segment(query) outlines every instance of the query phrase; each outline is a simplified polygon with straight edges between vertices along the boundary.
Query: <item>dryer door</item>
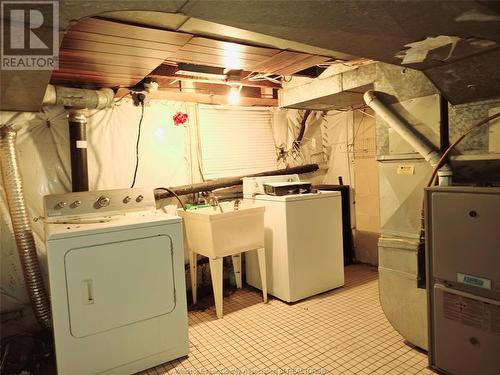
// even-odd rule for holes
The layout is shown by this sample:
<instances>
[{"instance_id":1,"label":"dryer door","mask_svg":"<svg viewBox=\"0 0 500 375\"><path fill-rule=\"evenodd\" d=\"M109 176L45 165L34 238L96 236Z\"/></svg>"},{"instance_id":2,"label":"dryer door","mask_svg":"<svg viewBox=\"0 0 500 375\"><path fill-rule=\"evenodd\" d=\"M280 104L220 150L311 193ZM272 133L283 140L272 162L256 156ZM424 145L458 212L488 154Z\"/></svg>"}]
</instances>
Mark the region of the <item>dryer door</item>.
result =
<instances>
[{"instance_id":1,"label":"dryer door","mask_svg":"<svg viewBox=\"0 0 500 375\"><path fill-rule=\"evenodd\" d=\"M172 242L168 235L153 236L72 249L65 255L65 267L68 297L70 325L71 334L75 337L84 337L169 313L175 308L175 296Z\"/></svg>"}]
</instances>

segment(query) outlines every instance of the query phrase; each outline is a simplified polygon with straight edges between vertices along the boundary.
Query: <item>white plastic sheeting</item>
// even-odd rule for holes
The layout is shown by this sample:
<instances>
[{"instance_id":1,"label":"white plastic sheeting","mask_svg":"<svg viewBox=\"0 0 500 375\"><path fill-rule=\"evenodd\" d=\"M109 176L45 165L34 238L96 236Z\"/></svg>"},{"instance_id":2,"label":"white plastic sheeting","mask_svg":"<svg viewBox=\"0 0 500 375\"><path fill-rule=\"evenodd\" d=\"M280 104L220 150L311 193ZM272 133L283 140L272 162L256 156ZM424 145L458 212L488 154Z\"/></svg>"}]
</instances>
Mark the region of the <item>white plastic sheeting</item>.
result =
<instances>
[{"instance_id":1,"label":"white plastic sheeting","mask_svg":"<svg viewBox=\"0 0 500 375\"><path fill-rule=\"evenodd\" d=\"M354 156L353 111L329 111L326 115L318 111L313 111L306 122L306 127L299 151L294 151L292 147L294 141L299 133L303 116L305 111L290 109L278 120L273 122L273 131L276 147L284 149L287 153L284 160L280 160L278 167L294 166L312 163L316 163L322 166L323 174L316 174L314 182L325 184L338 184L338 176L342 176L344 184L354 185L354 175L352 163Z\"/></svg>"},{"instance_id":2,"label":"white plastic sheeting","mask_svg":"<svg viewBox=\"0 0 500 375\"><path fill-rule=\"evenodd\" d=\"M18 113L0 112L0 124L5 125L11 124L18 131L17 142L19 162L29 214L32 219L43 215L43 195L67 192L71 190L71 180L67 114L63 107L50 106L37 113ZM188 143L190 126L195 126L196 116L192 116L186 126L174 126L172 117L177 111L192 112L194 104L165 101L152 101L146 104L142 127L139 155L139 165L136 186L154 187L182 185L190 182L189 164L190 159ZM102 189L127 188L131 185L135 163L135 148L141 108L134 106L130 100L123 100L112 108L90 112L87 129L88 146L89 186L91 190ZM1 311L17 310L21 306L29 303L25 290L15 243L13 236L2 182L0 194L1 305ZM33 221L33 229L42 267L42 272L46 275L45 249L43 241L43 221Z\"/></svg>"},{"instance_id":3,"label":"white plastic sheeting","mask_svg":"<svg viewBox=\"0 0 500 375\"><path fill-rule=\"evenodd\" d=\"M89 149L89 190L95 190L130 187L132 181L136 158L135 148L140 114L140 109L128 103L107 111L102 111L89 119L88 130L88 142L92 150ZM137 175L136 186L156 187L165 185L172 186L189 183L187 174L188 160L186 149L187 126L174 126L172 117L177 111L186 112L185 105L174 102L151 102L155 104L146 105L143 122L139 150L139 167Z\"/></svg>"},{"instance_id":4,"label":"white plastic sheeting","mask_svg":"<svg viewBox=\"0 0 500 375\"><path fill-rule=\"evenodd\" d=\"M273 132L276 148L281 149L285 151L284 158L279 159L278 168L292 167L311 163L324 164L326 160L323 147L323 143L321 135L321 124L325 121L321 112L313 111L307 119L305 129L300 148L294 148L293 143L299 134L302 120L305 112L304 110L289 109L285 111L276 112L273 119Z\"/></svg>"},{"instance_id":5,"label":"white plastic sheeting","mask_svg":"<svg viewBox=\"0 0 500 375\"><path fill-rule=\"evenodd\" d=\"M353 113L352 111L330 111L326 117L327 125L325 131L327 139L327 145L331 148L329 152L328 172L323 183L338 184L338 177L341 176L344 184L355 186L353 165L354 155Z\"/></svg>"}]
</instances>

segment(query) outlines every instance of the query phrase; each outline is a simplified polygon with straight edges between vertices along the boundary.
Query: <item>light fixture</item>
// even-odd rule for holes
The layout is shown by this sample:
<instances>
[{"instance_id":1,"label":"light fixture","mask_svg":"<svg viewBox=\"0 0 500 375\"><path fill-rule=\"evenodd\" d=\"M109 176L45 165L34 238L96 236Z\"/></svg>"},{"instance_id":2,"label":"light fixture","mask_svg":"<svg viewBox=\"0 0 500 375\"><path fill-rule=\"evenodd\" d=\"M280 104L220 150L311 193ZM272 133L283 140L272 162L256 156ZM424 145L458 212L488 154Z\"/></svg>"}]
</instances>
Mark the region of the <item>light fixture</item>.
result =
<instances>
[{"instance_id":1,"label":"light fixture","mask_svg":"<svg viewBox=\"0 0 500 375\"><path fill-rule=\"evenodd\" d=\"M233 84L230 88L228 95L228 103L231 105L235 105L239 104L240 100L240 96L241 84L239 87L234 85Z\"/></svg>"},{"instance_id":2,"label":"light fixture","mask_svg":"<svg viewBox=\"0 0 500 375\"><path fill-rule=\"evenodd\" d=\"M158 91L159 85L156 81L150 80L148 80L143 83L144 87L144 90L149 93Z\"/></svg>"},{"instance_id":3,"label":"light fixture","mask_svg":"<svg viewBox=\"0 0 500 375\"><path fill-rule=\"evenodd\" d=\"M224 67L231 69L241 69L241 45L234 43L224 43Z\"/></svg>"}]
</instances>

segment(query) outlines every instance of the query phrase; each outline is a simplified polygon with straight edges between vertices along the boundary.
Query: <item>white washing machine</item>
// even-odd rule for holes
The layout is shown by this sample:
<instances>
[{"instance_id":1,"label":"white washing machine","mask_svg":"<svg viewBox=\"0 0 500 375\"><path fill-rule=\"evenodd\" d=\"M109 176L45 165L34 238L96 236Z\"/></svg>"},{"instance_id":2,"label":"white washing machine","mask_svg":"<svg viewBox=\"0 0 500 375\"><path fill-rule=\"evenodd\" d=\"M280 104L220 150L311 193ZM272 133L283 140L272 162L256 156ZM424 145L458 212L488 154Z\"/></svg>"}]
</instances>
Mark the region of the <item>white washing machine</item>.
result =
<instances>
[{"instance_id":1,"label":"white washing machine","mask_svg":"<svg viewBox=\"0 0 500 375\"><path fill-rule=\"evenodd\" d=\"M153 191L146 189L121 189L115 190L48 195L44 197L46 240L57 369L59 375L120 374L131 374L188 354L188 332L182 225L180 218L155 211Z\"/></svg>"},{"instance_id":2,"label":"white washing machine","mask_svg":"<svg viewBox=\"0 0 500 375\"><path fill-rule=\"evenodd\" d=\"M245 178L243 184L244 199L266 206L264 217L268 293L286 302L294 302L344 285L341 194L335 191L325 191L313 193L273 196L264 194L263 183L300 182L298 175ZM251 251L245 254L246 266L246 280L249 285L261 289L257 257Z\"/></svg>"}]
</instances>

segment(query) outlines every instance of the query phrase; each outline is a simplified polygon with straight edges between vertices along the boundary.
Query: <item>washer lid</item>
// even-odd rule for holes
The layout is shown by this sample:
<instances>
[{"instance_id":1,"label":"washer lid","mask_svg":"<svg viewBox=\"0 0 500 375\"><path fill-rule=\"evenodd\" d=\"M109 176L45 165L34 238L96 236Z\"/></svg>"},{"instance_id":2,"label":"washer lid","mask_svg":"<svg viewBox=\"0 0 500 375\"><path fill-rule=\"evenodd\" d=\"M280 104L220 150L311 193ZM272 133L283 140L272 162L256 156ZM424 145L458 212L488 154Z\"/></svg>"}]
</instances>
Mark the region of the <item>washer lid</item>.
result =
<instances>
[{"instance_id":1,"label":"washer lid","mask_svg":"<svg viewBox=\"0 0 500 375\"><path fill-rule=\"evenodd\" d=\"M310 200L317 199L322 199L336 197L336 196L340 197L341 193L337 191L320 191L316 193L297 194L278 196L274 196L262 194L257 195L254 197L245 196L245 198L250 199L257 201L268 201L285 202L285 203L289 202Z\"/></svg>"}]
</instances>

